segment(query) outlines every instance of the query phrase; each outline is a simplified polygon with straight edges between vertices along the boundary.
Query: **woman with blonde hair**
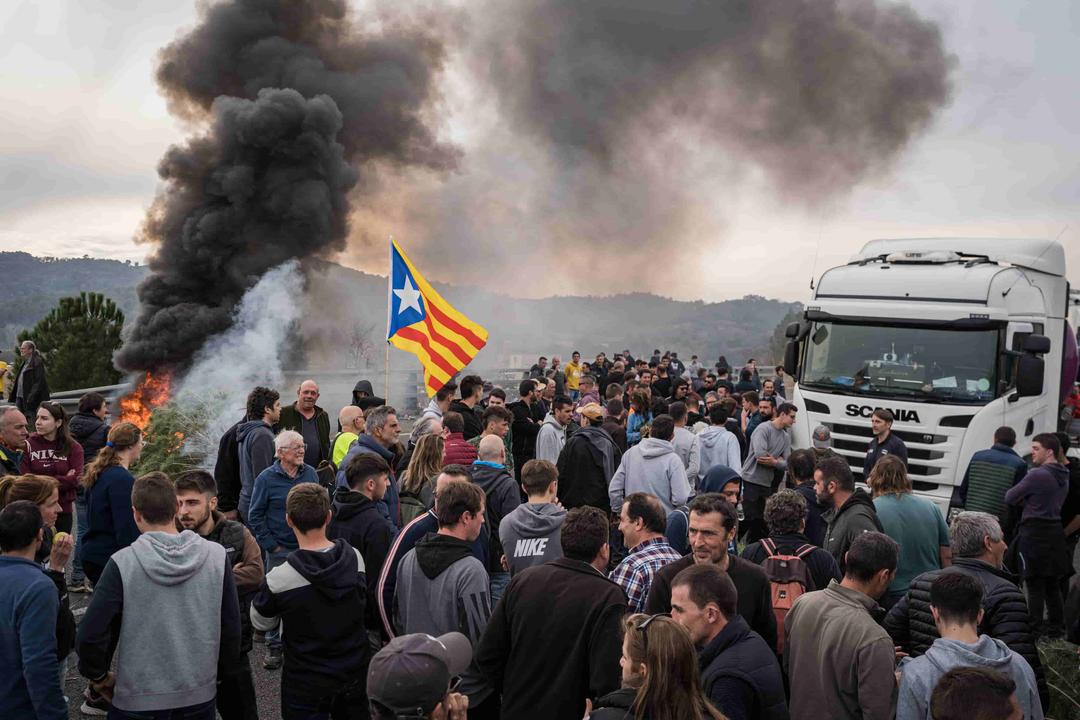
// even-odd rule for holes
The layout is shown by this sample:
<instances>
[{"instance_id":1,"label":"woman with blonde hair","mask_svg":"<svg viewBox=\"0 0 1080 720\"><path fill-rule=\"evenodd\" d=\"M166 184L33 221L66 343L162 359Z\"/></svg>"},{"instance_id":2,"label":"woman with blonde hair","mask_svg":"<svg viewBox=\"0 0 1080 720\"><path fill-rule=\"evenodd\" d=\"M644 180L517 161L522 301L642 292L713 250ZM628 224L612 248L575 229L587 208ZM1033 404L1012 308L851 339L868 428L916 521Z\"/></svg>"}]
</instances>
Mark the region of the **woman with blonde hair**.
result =
<instances>
[{"instance_id":1,"label":"woman with blonde hair","mask_svg":"<svg viewBox=\"0 0 1080 720\"><path fill-rule=\"evenodd\" d=\"M44 524L43 541L34 559L43 565L46 574L56 586L60 602L57 619L57 652L62 678L66 671L65 660L74 647L76 627L69 605L69 600L65 580L65 568L74 548L73 537L66 532L61 533L56 530L55 525L61 512L58 481L52 476L28 475L0 477L0 509L15 501L29 501L38 507Z\"/></svg>"},{"instance_id":2,"label":"woman with blonde hair","mask_svg":"<svg viewBox=\"0 0 1080 720\"><path fill-rule=\"evenodd\" d=\"M900 544L900 553L895 578L879 602L888 611L908 590L912 581L921 573L951 565L950 539L944 517L932 501L915 495L904 461L894 455L884 455L876 462L867 479L877 516L886 534Z\"/></svg>"},{"instance_id":3,"label":"woman with blonde hair","mask_svg":"<svg viewBox=\"0 0 1080 720\"><path fill-rule=\"evenodd\" d=\"M687 631L667 615L632 614L624 620L624 636L620 661L623 688L598 699L595 708L589 716L589 720L725 720L724 716L705 698L700 678L697 653Z\"/></svg>"},{"instance_id":4,"label":"woman with blonde hair","mask_svg":"<svg viewBox=\"0 0 1080 720\"><path fill-rule=\"evenodd\" d=\"M442 470L445 447L445 441L442 434L428 434L420 437L415 446L407 467L401 476L401 497L419 502L401 502L401 522L403 526L432 506L434 501L434 484Z\"/></svg>"},{"instance_id":5,"label":"woman with blonde hair","mask_svg":"<svg viewBox=\"0 0 1080 720\"><path fill-rule=\"evenodd\" d=\"M110 428L106 444L84 471L82 482L86 491L88 526L82 547L82 562L85 573L92 583L97 583L109 559L116 551L131 544L141 534L134 520L131 504L131 494L135 477L127 470L141 455L143 440L141 431L134 423L122 422Z\"/></svg>"}]
</instances>

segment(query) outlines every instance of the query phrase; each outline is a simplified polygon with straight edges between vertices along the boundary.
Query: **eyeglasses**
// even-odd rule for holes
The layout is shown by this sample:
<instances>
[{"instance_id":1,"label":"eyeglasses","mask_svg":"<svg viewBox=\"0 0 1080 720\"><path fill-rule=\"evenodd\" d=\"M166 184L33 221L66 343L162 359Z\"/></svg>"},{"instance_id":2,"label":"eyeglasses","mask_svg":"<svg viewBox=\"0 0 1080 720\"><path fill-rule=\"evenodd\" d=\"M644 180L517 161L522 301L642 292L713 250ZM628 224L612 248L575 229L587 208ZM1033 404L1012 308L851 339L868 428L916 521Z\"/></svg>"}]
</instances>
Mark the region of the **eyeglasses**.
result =
<instances>
[{"instance_id":1,"label":"eyeglasses","mask_svg":"<svg viewBox=\"0 0 1080 720\"><path fill-rule=\"evenodd\" d=\"M296 452L297 451L302 451L306 450L306 443L298 445L282 448L283 450Z\"/></svg>"},{"instance_id":2,"label":"eyeglasses","mask_svg":"<svg viewBox=\"0 0 1080 720\"><path fill-rule=\"evenodd\" d=\"M647 657L648 648L647 631L648 626L656 619L660 617L666 617L670 618L670 613L659 613L650 616L634 626L636 630L642 633L644 655Z\"/></svg>"}]
</instances>

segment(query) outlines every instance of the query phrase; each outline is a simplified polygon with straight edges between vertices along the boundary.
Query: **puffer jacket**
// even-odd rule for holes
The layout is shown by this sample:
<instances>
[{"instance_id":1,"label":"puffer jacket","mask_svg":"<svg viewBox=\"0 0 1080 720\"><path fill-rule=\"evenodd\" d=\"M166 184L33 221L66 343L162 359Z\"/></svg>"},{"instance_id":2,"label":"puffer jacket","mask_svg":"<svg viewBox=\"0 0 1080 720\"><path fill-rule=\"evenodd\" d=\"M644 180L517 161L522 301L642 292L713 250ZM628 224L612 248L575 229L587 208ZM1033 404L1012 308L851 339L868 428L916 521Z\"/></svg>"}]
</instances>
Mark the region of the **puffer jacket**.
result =
<instances>
[{"instance_id":1,"label":"puffer jacket","mask_svg":"<svg viewBox=\"0 0 1080 720\"><path fill-rule=\"evenodd\" d=\"M890 611L883 623L895 644L914 657L924 654L939 636L930 609L930 588L934 580L943 572L964 572L978 579L984 587L983 604L984 616L978 632L1000 640L1028 661L1035 673L1043 706L1049 708L1049 696L1025 597L1008 572L983 561L972 558L957 557L950 568L929 571L916 577L909 590Z\"/></svg>"},{"instance_id":2,"label":"puffer jacket","mask_svg":"<svg viewBox=\"0 0 1080 720\"><path fill-rule=\"evenodd\" d=\"M443 466L451 464L471 465L478 457L477 450L473 445L466 441L462 433L450 433L445 442L443 461Z\"/></svg>"},{"instance_id":3,"label":"puffer jacket","mask_svg":"<svg viewBox=\"0 0 1080 720\"><path fill-rule=\"evenodd\" d=\"M82 446L84 454L84 463L87 465L93 461L97 454L105 445L110 427L99 418L91 413L77 413L69 420L69 430L72 437Z\"/></svg>"},{"instance_id":4,"label":"puffer jacket","mask_svg":"<svg viewBox=\"0 0 1080 720\"><path fill-rule=\"evenodd\" d=\"M593 710L589 716L589 720L635 720L636 715L633 710L633 704L636 698L636 690L632 688L621 688L597 699Z\"/></svg>"}]
</instances>

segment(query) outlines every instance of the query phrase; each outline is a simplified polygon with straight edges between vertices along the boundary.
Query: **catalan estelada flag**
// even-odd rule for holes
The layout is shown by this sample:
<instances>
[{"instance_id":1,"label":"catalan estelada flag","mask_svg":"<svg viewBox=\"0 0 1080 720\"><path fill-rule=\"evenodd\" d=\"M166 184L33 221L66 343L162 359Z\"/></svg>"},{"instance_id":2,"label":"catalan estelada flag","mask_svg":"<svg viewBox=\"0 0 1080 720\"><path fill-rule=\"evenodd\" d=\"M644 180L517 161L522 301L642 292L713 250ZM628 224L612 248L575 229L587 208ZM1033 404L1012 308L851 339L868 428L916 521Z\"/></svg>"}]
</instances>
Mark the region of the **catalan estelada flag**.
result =
<instances>
[{"instance_id":1,"label":"catalan estelada flag","mask_svg":"<svg viewBox=\"0 0 1080 720\"><path fill-rule=\"evenodd\" d=\"M487 331L456 310L435 291L409 260L395 241L391 240L390 259L387 340L396 347L415 354L423 365L426 391L430 398L455 374L467 365L485 345L488 337Z\"/></svg>"}]
</instances>

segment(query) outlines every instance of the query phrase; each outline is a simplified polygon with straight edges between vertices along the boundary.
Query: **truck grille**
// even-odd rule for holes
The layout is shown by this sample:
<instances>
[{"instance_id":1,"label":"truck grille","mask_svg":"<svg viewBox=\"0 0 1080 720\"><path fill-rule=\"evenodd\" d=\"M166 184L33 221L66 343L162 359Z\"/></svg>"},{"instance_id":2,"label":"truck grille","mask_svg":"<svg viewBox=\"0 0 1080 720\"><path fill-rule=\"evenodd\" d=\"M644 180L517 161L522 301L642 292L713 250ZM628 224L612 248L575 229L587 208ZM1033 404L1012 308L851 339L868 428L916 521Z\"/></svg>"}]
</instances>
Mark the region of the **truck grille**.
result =
<instances>
[{"instance_id":1,"label":"truck grille","mask_svg":"<svg viewBox=\"0 0 1080 720\"><path fill-rule=\"evenodd\" d=\"M955 455L958 439L948 434L948 430L934 432L894 429L894 433L904 441L909 453L908 473L914 488L921 491L936 491L941 484L952 486L951 477L943 476L947 472L951 474L955 465ZM857 421L835 422L829 420L827 415L808 412L811 428L821 423L830 429L833 449L849 463L856 480L865 482L862 471L863 463L869 442L873 435L869 420L862 422ZM956 433L963 434L963 428L957 428Z\"/></svg>"}]
</instances>

